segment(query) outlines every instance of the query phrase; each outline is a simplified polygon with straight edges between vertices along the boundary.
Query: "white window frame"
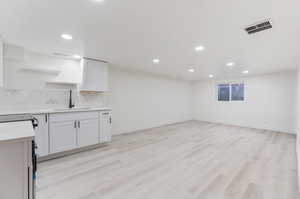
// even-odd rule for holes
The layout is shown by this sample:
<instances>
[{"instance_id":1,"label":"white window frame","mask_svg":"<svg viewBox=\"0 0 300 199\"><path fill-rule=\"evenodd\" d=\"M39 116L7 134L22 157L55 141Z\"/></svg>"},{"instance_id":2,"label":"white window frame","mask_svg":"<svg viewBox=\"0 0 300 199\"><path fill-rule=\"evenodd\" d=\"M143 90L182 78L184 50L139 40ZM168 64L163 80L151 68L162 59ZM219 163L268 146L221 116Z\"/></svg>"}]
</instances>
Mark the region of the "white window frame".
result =
<instances>
[{"instance_id":1,"label":"white window frame","mask_svg":"<svg viewBox=\"0 0 300 199\"><path fill-rule=\"evenodd\" d=\"M246 100L245 84L244 81L218 81L215 86L216 92L215 91L216 95L216 99L217 101L222 103L222 102L226 103L230 102L245 102ZM232 90L231 85L233 84L243 84L244 86L244 100L234 100L232 101L232 97L231 92L232 94L231 88ZM219 85L221 84L229 84L229 101L220 101L219 98L218 93L219 95Z\"/></svg>"}]
</instances>

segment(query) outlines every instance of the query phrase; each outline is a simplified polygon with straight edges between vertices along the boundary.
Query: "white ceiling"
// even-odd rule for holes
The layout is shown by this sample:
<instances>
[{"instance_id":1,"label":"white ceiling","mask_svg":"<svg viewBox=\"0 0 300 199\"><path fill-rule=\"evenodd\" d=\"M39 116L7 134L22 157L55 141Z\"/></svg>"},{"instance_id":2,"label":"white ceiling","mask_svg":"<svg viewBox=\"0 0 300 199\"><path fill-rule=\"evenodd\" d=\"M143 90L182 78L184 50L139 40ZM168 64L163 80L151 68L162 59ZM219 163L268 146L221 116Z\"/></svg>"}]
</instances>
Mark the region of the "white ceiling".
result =
<instances>
[{"instance_id":1,"label":"white ceiling","mask_svg":"<svg viewBox=\"0 0 300 199\"><path fill-rule=\"evenodd\" d=\"M216 78L240 76L242 70L249 70L249 75L274 72L295 69L298 65L300 37L300 0L251 0L247 1L235 0L191 0L187 1L179 0L105 0L101 3L91 0L2 0L0 4L0 33L5 41L24 46L32 50L50 53L57 52L95 57L106 60L117 66L191 80L205 79L210 74L214 74ZM255 22L267 18L271 18L273 23L273 29L258 33L254 35L247 35L243 28ZM67 33L72 34L74 39L70 41L61 40L60 34ZM225 64L230 61L236 62L236 66L232 69L228 69ZM201 52L195 52L194 48L199 45L205 46L205 50ZM160 58L160 64L152 64L152 58ZM194 67L197 71L193 73L186 72L190 67Z\"/></svg>"}]
</instances>

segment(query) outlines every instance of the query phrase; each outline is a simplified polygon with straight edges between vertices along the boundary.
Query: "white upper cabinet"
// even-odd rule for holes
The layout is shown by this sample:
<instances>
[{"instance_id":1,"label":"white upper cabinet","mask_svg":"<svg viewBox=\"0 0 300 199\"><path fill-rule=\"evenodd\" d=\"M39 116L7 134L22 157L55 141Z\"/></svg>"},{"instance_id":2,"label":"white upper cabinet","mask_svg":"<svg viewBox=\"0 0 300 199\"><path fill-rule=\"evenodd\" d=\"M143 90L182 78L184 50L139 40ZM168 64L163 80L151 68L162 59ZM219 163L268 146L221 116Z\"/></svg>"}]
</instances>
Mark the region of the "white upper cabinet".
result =
<instances>
[{"instance_id":1,"label":"white upper cabinet","mask_svg":"<svg viewBox=\"0 0 300 199\"><path fill-rule=\"evenodd\" d=\"M84 91L101 92L108 91L108 63L103 62L90 59L82 59L82 63L83 74L82 83L80 86L80 91Z\"/></svg>"},{"instance_id":2,"label":"white upper cabinet","mask_svg":"<svg viewBox=\"0 0 300 199\"><path fill-rule=\"evenodd\" d=\"M0 87L3 87L4 85L4 71L3 67L4 69L3 62L3 42L1 41L1 37L0 40Z\"/></svg>"}]
</instances>

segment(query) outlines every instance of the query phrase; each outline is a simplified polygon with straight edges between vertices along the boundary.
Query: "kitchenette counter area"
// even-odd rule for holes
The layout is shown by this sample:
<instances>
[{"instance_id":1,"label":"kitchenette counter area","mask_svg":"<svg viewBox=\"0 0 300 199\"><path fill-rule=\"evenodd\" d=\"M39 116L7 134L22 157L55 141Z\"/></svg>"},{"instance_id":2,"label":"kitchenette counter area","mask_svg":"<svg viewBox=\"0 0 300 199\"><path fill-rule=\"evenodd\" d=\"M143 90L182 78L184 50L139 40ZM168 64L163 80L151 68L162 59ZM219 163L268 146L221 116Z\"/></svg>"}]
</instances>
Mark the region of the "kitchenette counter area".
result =
<instances>
[{"instance_id":1,"label":"kitchenette counter area","mask_svg":"<svg viewBox=\"0 0 300 199\"><path fill-rule=\"evenodd\" d=\"M0 117L8 119L14 117L22 118L23 115L30 115L36 122L36 127L34 130L35 135L31 135L27 129L28 128L23 128L20 122L16 127L21 131L15 131L13 127L7 127L0 137L0 141L9 138L14 139L21 138L25 135L29 135L34 136L34 139L37 146L36 152L39 160L41 161L59 157L98 147L104 144L111 142L112 136L111 130L112 124L112 109L107 107L75 107L73 108L36 109L16 111L0 112ZM2 124L3 130L7 124Z\"/></svg>"}]
</instances>

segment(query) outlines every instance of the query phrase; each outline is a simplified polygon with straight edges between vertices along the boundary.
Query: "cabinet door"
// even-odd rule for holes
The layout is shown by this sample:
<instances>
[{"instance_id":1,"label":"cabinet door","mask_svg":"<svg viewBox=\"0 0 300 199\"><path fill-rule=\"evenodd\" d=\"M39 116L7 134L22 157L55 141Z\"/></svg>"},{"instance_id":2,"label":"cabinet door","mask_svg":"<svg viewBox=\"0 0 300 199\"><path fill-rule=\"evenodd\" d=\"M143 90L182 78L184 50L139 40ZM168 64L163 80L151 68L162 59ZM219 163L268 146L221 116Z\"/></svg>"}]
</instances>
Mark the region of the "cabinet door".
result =
<instances>
[{"instance_id":1,"label":"cabinet door","mask_svg":"<svg viewBox=\"0 0 300 199\"><path fill-rule=\"evenodd\" d=\"M39 115L34 115L34 117L39 121L38 126L35 130L35 141L37 145L37 153L38 157L42 157L48 155L49 153L49 133L48 124L48 114L43 114Z\"/></svg>"},{"instance_id":2,"label":"cabinet door","mask_svg":"<svg viewBox=\"0 0 300 199\"><path fill-rule=\"evenodd\" d=\"M77 128L78 135L78 146L80 147L97 144L99 139L99 121L97 116L96 118L92 119L82 120L78 121L78 130Z\"/></svg>"},{"instance_id":3,"label":"cabinet door","mask_svg":"<svg viewBox=\"0 0 300 199\"><path fill-rule=\"evenodd\" d=\"M102 111L104 112L100 112L100 143L103 143L110 142L112 137L111 132L112 120L112 116L111 111Z\"/></svg>"},{"instance_id":4,"label":"cabinet door","mask_svg":"<svg viewBox=\"0 0 300 199\"><path fill-rule=\"evenodd\" d=\"M51 122L50 125L50 132L49 130L50 136L50 151L51 153L55 153L70 150L76 148L77 144L76 127L76 121L62 121L58 122Z\"/></svg>"}]
</instances>

